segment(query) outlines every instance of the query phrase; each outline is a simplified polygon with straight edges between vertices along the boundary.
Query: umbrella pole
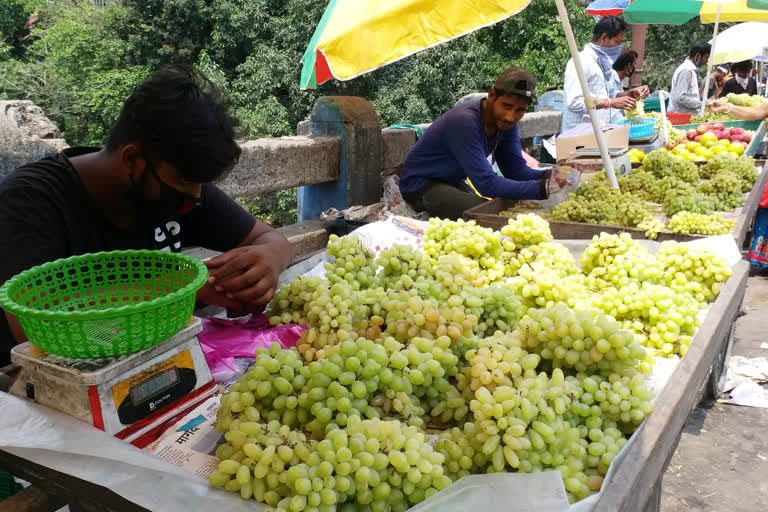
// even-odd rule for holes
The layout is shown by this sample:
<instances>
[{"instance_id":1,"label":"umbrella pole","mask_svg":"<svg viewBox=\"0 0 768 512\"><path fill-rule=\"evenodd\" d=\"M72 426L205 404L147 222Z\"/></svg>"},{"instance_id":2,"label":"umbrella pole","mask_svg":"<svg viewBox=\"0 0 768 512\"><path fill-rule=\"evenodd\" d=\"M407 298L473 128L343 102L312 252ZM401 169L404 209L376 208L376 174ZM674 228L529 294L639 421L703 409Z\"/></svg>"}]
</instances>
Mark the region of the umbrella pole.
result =
<instances>
[{"instance_id":1,"label":"umbrella pole","mask_svg":"<svg viewBox=\"0 0 768 512\"><path fill-rule=\"evenodd\" d=\"M666 98L667 94L665 90L660 90L659 93L660 106L662 122L662 133L664 141L665 148L669 141L667 125L666 108Z\"/></svg>"},{"instance_id":2,"label":"umbrella pole","mask_svg":"<svg viewBox=\"0 0 768 512\"><path fill-rule=\"evenodd\" d=\"M614 188L619 189L612 162L609 155L607 145L600 125L600 121L595 108L597 102L596 99L590 96L580 59L579 52L563 0L556 0L557 7L568 43L571 55L573 59L575 68L583 93L585 105L586 105L605 169L610 185Z\"/></svg>"},{"instance_id":3,"label":"umbrella pole","mask_svg":"<svg viewBox=\"0 0 768 512\"><path fill-rule=\"evenodd\" d=\"M712 66L711 60L707 66L707 72L704 85L702 102L701 105L699 115L703 116L706 106L708 98L708 90ZM715 57L716 41L721 13L722 3L718 1L717 8L716 18L714 27L711 51L711 57Z\"/></svg>"}]
</instances>

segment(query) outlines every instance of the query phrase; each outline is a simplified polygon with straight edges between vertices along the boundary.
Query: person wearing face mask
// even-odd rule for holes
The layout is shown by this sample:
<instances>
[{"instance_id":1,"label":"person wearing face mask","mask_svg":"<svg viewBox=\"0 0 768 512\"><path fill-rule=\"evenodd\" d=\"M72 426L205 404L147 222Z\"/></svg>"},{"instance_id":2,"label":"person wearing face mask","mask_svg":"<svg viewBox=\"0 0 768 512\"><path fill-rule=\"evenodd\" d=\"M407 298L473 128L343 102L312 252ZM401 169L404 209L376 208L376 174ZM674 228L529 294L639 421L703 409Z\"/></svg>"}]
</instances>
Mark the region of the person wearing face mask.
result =
<instances>
[{"instance_id":1,"label":"person wearing face mask","mask_svg":"<svg viewBox=\"0 0 768 512\"><path fill-rule=\"evenodd\" d=\"M751 60L739 62L733 64L732 69L734 76L725 82L719 97L725 97L728 93L743 94L757 95L757 85L756 80L751 74L753 66Z\"/></svg>"},{"instance_id":2,"label":"person wearing face mask","mask_svg":"<svg viewBox=\"0 0 768 512\"><path fill-rule=\"evenodd\" d=\"M707 64L711 49L711 45L703 41L697 41L692 47L687 58L676 70L673 75L670 91L670 101L668 111L675 112L697 114L700 109L702 101L700 88L698 83L697 68Z\"/></svg>"},{"instance_id":3,"label":"person wearing face mask","mask_svg":"<svg viewBox=\"0 0 768 512\"><path fill-rule=\"evenodd\" d=\"M624 91L613 85L614 75L613 65L623 51L621 45L628 26L624 20L616 16L606 16L596 23L593 34L592 42L588 43L579 55L590 95L598 101L596 107L601 123L609 123L623 118L623 111L634 109L636 100L648 95L649 89L645 86ZM584 101L584 96L573 61L571 58L566 66L564 87L566 106L563 116L562 132L565 132L582 123L590 122L588 111Z\"/></svg>"},{"instance_id":4,"label":"person wearing face mask","mask_svg":"<svg viewBox=\"0 0 768 512\"><path fill-rule=\"evenodd\" d=\"M716 67L712 72L708 91L706 95L706 99L714 99L719 97L726 81L726 77L729 72L727 65L723 64ZM703 91L704 84L702 84L702 89Z\"/></svg>"},{"instance_id":5,"label":"person wearing face mask","mask_svg":"<svg viewBox=\"0 0 768 512\"><path fill-rule=\"evenodd\" d=\"M25 269L60 258L102 251L136 249L178 251L187 246L201 246L223 253L207 261L209 282L197 293L199 302L226 307L232 315L261 311L275 292L278 276L290 261L290 248L285 236L257 220L211 182L232 169L238 161L241 149L235 140L236 121L228 112L219 91L192 67L174 66L158 70L136 88L126 102L103 148L72 148L17 169L0 182L0 240L4 241L0 257L0 284ZM15 317L0 315L0 367L9 362L10 347L26 338Z\"/></svg>"},{"instance_id":6,"label":"person wearing face mask","mask_svg":"<svg viewBox=\"0 0 768 512\"><path fill-rule=\"evenodd\" d=\"M516 125L524 115L535 98L536 81L531 73L521 67L509 67L503 71L489 91L486 98L477 98L458 105L441 116L428 128L407 155L400 175L400 189L404 199L417 211L426 211L434 216L455 219L461 217L466 210L485 202L485 198L544 199L564 186L565 182L549 170L539 170L528 167L522 155L521 144ZM492 168L494 161L498 163L502 176L497 175Z\"/></svg>"}]
</instances>

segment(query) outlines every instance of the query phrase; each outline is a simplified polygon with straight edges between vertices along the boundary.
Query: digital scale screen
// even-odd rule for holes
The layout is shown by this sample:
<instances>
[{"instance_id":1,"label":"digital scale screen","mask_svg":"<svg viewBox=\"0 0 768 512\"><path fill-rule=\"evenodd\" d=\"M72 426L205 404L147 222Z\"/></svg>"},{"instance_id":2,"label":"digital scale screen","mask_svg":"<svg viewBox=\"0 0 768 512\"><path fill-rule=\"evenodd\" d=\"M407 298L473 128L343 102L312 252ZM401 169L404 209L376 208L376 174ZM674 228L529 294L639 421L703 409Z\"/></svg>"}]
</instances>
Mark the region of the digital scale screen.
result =
<instances>
[{"instance_id":1,"label":"digital scale screen","mask_svg":"<svg viewBox=\"0 0 768 512\"><path fill-rule=\"evenodd\" d=\"M138 404L155 395L169 388L178 382L179 378L177 368L172 368L164 372L156 375L146 381L131 389L130 393L133 404Z\"/></svg>"}]
</instances>

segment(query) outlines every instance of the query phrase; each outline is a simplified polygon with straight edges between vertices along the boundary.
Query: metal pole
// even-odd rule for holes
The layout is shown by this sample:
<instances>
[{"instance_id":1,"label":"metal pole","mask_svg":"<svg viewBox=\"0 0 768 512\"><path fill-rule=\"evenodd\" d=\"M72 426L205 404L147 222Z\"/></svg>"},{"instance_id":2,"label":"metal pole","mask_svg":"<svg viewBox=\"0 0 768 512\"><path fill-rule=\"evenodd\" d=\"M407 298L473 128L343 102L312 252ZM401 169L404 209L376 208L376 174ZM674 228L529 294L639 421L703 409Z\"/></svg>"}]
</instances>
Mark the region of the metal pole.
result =
<instances>
[{"instance_id":1,"label":"metal pole","mask_svg":"<svg viewBox=\"0 0 768 512\"><path fill-rule=\"evenodd\" d=\"M703 116L707 101L709 83L712 66L711 60L709 60L707 68L707 72L704 85L703 95L699 115ZM722 3L718 1L717 6L716 20L714 27L711 51L711 57L714 58L716 46L716 41L721 13Z\"/></svg>"},{"instance_id":2,"label":"metal pole","mask_svg":"<svg viewBox=\"0 0 768 512\"><path fill-rule=\"evenodd\" d=\"M661 111L662 123L662 132L664 140L665 148L669 141L667 127L666 108L666 100L667 92L662 89L659 93L660 107Z\"/></svg>"},{"instance_id":3,"label":"metal pole","mask_svg":"<svg viewBox=\"0 0 768 512\"><path fill-rule=\"evenodd\" d=\"M557 9L562 23L569 46L570 52L574 62L574 66L582 89L585 102L601 156L610 185L614 188L619 188L615 173L603 133L601 129L599 118L595 108L597 100L590 95L580 59L579 52L563 0L556 0Z\"/></svg>"}]
</instances>

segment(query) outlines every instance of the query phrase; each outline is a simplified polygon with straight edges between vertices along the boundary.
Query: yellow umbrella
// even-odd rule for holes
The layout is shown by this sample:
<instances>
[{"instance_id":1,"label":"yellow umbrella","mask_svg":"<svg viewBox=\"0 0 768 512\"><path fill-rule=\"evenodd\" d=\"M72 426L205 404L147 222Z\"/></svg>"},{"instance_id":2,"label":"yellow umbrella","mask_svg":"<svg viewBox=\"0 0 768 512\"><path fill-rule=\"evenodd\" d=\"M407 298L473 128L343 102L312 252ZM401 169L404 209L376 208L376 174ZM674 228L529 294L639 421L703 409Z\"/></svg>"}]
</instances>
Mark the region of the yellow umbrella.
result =
<instances>
[{"instance_id":1,"label":"yellow umbrella","mask_svg":"<svg viewBox=\"0 0 768 512\"><path fill-rule=\"evenodd\" d=\"M517 14L529 4L531 0L331 0L302 58L301 88L311 88L330 79L348 80L423 50L491 25ZM563 0L555 0L588 109L593 128L609 181L614 188L618 186L595 108L596 100L590 97L573 34Z\"/></svg>"},{"instance_id":2,"label":"yellow umbrella","mask_svg":"<svg viewBox=\"0 0 768 512\"><path fill-rule=\"evenodd\" d=\"M313 87L331 78L348 80L423 50L491 25L517 14L529 4L531 0L331 0L312 38L302 60L303 65L300 86L304 88Z\"/></svg>"}]
</instances>

